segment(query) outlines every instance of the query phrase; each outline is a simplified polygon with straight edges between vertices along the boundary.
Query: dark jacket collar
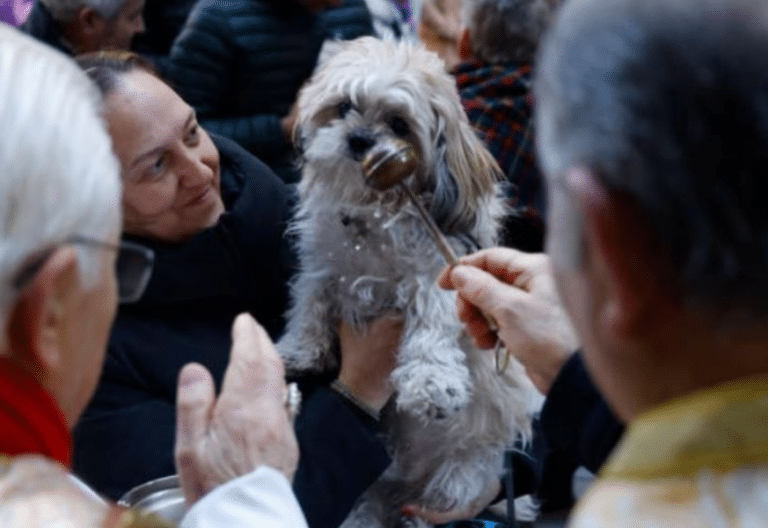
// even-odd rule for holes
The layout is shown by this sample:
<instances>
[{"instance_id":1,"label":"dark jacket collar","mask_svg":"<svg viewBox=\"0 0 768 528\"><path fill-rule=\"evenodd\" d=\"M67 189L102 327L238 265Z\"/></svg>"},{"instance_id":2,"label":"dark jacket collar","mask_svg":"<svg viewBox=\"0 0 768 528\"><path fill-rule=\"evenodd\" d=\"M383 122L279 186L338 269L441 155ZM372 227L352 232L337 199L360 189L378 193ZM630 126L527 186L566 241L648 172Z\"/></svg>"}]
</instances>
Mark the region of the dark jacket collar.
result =
<instances>
[{"instance_id":1,"label":"dark jacket collar","mask_svg":"<svg viewBox=\"0 0 768 528\"><path fill-rule=\"evenodd\" d=\"M74 50L64 37L63 31L59 23L55 21L51 13L40 1L36 1L33 8L21 29L28 34L68 55L75 55Z\"/></svg>"}]
</instances>

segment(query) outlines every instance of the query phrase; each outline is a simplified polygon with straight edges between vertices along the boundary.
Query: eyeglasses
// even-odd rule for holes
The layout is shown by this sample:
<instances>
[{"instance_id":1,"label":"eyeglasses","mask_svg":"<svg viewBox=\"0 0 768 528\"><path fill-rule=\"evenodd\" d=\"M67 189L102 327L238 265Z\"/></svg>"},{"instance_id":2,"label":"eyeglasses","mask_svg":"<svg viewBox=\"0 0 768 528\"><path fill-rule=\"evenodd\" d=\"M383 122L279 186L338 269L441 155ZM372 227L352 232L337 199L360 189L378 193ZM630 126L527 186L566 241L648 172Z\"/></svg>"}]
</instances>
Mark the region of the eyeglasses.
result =
<instances>
[{"instance_id":1,"label":"eyeglasses","mask_svg":"<svg viewBox=\"0 0 768 528\"><path fill-rule=\"evenodd\" d=\"M121 241L117 244L113 244L81 236L74 236L64 241L64 244L81 244L117 252L116 267L116 275L118 283L119 301L123 304L135 302L141 298L151 277L155 258L154 253L151 249L136 243ZM12 281L13 288L22 289L39 271L54 251L53 247L32 258L30 262L22 268Z\"/></svg>"}]
</instances>

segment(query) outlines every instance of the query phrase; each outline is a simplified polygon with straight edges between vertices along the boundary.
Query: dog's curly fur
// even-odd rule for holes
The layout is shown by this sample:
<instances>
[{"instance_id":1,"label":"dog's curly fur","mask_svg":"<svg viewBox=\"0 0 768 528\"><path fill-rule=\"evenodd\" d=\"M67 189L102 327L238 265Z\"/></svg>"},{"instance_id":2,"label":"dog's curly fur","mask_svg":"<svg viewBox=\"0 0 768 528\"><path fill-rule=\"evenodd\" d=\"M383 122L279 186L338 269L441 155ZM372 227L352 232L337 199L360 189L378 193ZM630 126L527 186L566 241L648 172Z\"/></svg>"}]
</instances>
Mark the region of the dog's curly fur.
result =
<instances>
[{"instance_id":1,"label":"dog's curly fur","mask_svg":"<svg viewBox=\"0 0 768 528\"><path fill-rule=\"evenodd\" d=\"M530 432L529 406L533 388L517 363L503 375L497 375L491 354L475 352L456 315L455 294L439 289L434 282L445 263L414 207L397 187L381 193L366 186L360 163L371 146L397 138L412 144L420 161L414 174L404 181L423 201L459 255L495 244L499 222L505 211L498 188L499 168L467 122L453 81L436 55L416 46L365 37L342 45L319 69L300 95L297 137L302 153L303 168L298 209L292 229L297 237L301 269L292 286L293 305L289 310L287 332L277 345L290 372L325 371L337 368L336 330L341 319L361 329L384 313L399 312L405 315L405 328L392 381L396 391L393 420L389 427L393 464L357 505L343 526L395 526L402 504L416 502L433 509L463 508L476 499L491 480L498 479L503 469L503 451Z\"/></svg>"}]
</instances>

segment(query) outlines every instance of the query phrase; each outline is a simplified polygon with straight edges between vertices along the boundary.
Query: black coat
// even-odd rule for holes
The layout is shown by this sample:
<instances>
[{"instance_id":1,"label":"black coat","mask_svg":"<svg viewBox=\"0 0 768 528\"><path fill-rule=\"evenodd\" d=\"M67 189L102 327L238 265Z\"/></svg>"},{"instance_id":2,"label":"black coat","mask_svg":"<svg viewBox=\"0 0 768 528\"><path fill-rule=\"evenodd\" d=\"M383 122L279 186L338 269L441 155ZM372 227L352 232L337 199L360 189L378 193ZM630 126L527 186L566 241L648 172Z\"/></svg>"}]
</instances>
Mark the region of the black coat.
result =
<instances>
[{"instance_id":1,"label":"black coat","mask_svg":"<svg viewBox=\"0 0 768 528\"><path fill-rule=\"evenodd\" d=\"M536 428L540 434L533 439L541 465L539 495L543 511L556 511L570 508L573 504L572 489L572 476L575 469L582 466L594 473L598 471L611 453L623 434L624 426L615 416L593 384L578 352L562 368L549 391Z\"/></svg>"},{"instance_id":2,"label":"black coat","mask_svg":"<svg viewBox=\"0 0 768 528\"><path fill-rule=\"evenodd\" d=\"M68 55L73 55L73 51L71 47L64 39L62 30L60 26L53 18L49 10L38 0L36 0L30 13L26 21L19 27L22 31Z\"/></svg>"},{"instance_id":3,"label":"black coat","mask_svg":"<svg viewBox=\"0 0 768 528\"><path fill-rule=\"evenodd\" d=\"M593 384L584 366L581 356L578 352L564 365L550 389L541 414L542 428L552 448L567 452L578 464L596 473L610 454L623 433L624 426L615 416Z\"/></svg>"},{"instance_id":4,"label":"black coat","mask_svg":"<svg viewBox=\"0 0 768 528\"><path fill-rule=\"evenodd\" d=\"M231 325L236 314L247 310L258 319L275 339L281 331L287 300L286 284L292 271L292 260L284 234L293 194L268 168L229 139L213 137L222 159L222 194L227 211L215 226L202 232L183 245L170 245L144 239L133 239L156 250L156 267L144 297L136 304L121 306L111 335L104 370L95 397L75 430L74 470L99 491L114 499L140 483L174 473L173 452L175 425L175 399L178 371L191 360L206 365L219 385L229 357ZM313 528L326 526L344 517L356 498L387 465L387 457L376 435L376 425L360 419L342 398L325 387L311 391L307 388L304 410L297 424L302 457L295 483L298 496Z\"/></svg>"},{"instance_id":5,"label":"black coat","mask_svg":"<svg viewBox=\"0 0 768 528\"><path fill-rule=\"evenodd\" d=\"M237 141L290 181L297 176L292 165L293 147L284 138L280 125L280 118L288 114L292 107L299 89L312 73L323 41L330 38L346 40L373 33L371 18L364 0L345 0L341 6L324 10L315 16L292 0L237 0L226 2L201 0L192 11L185 27L171 49L169 72L176 88L187 102L197 110L201 122L207 129Z\"/></svg>"}]
</instances>

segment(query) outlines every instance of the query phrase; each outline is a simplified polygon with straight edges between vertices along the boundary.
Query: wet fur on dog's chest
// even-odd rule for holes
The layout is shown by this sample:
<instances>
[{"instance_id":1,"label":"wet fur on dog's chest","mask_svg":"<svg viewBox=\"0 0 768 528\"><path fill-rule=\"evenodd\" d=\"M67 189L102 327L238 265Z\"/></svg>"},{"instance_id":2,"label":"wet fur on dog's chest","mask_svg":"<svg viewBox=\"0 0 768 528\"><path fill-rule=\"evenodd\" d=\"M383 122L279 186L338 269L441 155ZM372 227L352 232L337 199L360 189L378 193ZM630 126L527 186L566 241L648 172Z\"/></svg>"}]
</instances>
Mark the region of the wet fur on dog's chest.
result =
<instances>
[{"instance_id":1,"label":"wet fur on dog's chest","mask_svg":"<svg viewBox=\"0 0 768 528\"><path fill-rule=\"evenodd\" d=\"M385 312L403 312L411 301L418 283L425 281L433 281L445 264L413 208L408 206L393 210L381 204L365 206L344 206L318 212L306 222L312 233L304 250L314 255L318 273L327 273L339 306L339 317L359 326Z\"/></svg>"}]
</instances>

